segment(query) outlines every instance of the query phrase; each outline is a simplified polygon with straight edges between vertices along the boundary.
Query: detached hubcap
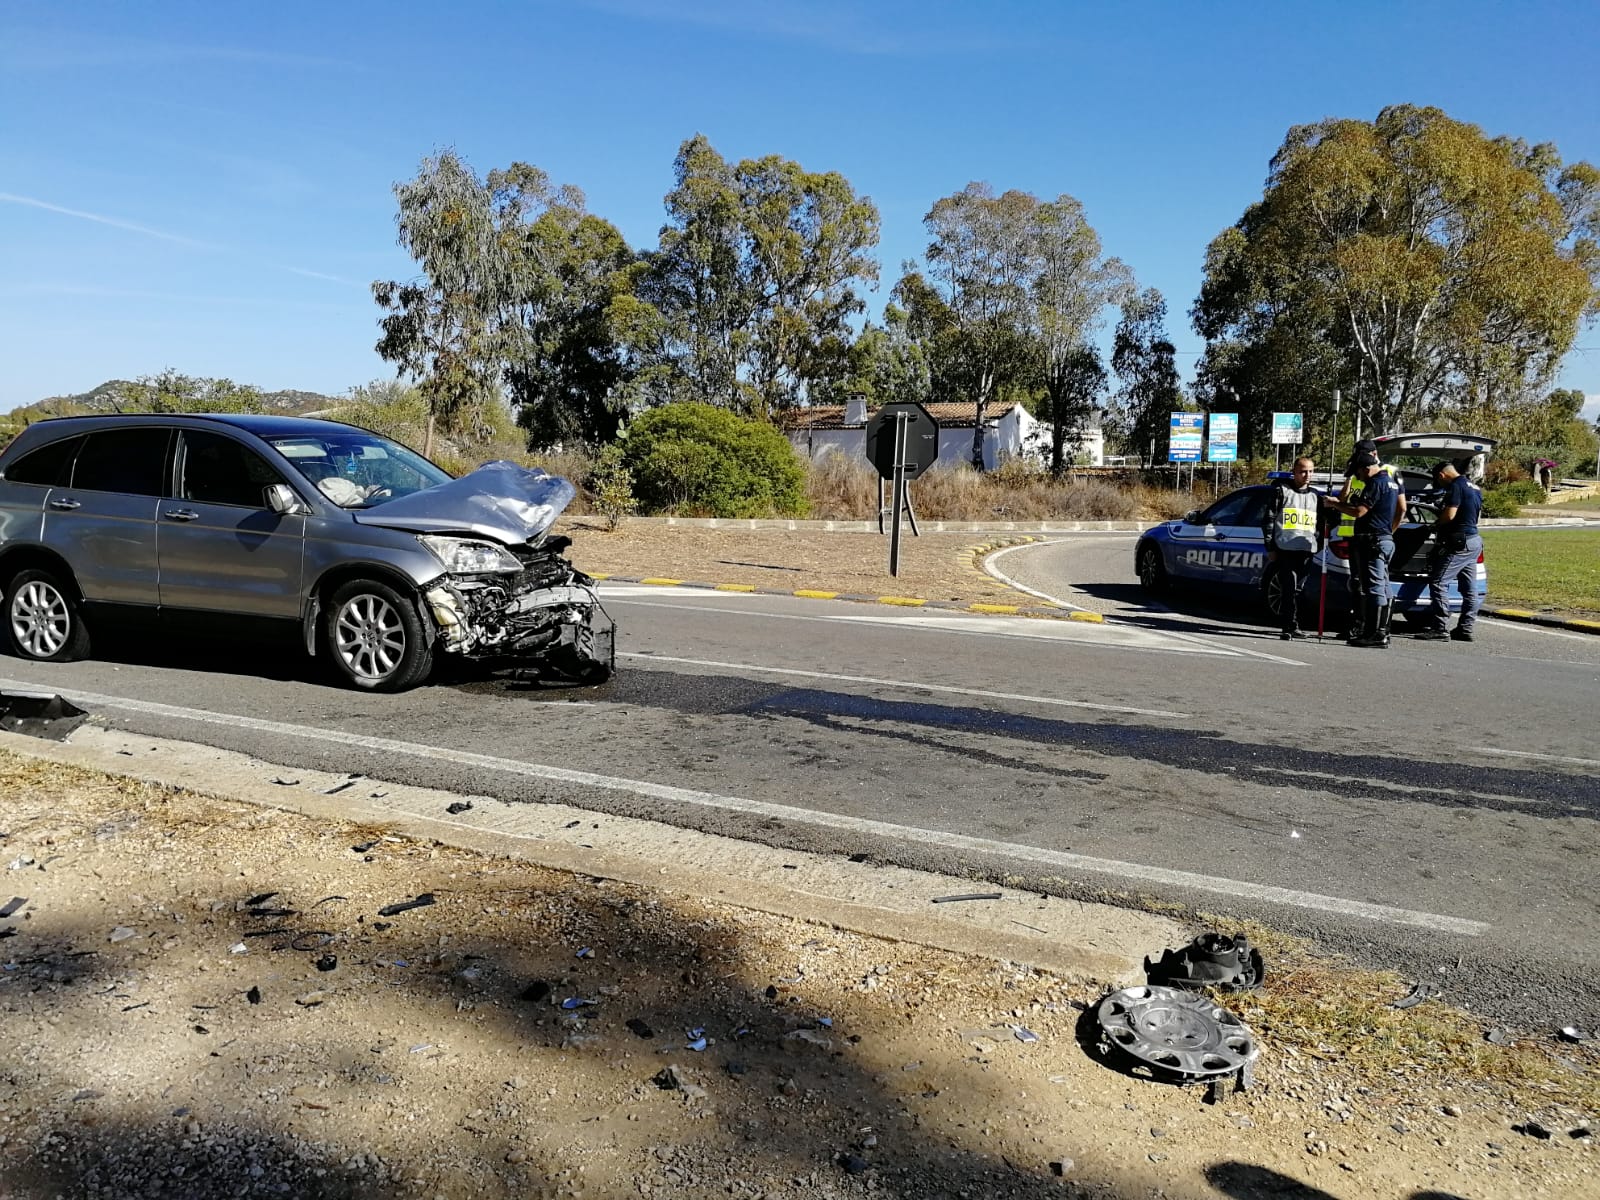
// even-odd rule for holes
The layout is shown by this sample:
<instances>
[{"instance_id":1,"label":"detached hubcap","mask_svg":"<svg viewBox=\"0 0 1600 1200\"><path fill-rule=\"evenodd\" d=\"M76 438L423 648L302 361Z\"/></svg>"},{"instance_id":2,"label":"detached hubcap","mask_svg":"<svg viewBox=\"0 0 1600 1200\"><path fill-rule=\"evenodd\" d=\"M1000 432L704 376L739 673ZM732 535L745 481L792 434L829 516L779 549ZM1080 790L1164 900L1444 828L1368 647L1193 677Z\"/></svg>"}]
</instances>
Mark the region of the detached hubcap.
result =
<instances>
[{"instance_id":1,"label":"detached hubcap","mask_svg":"<svg viewBox=\"0 0 1600 1200\"><path fill-rule=\"evenodd\" d=\"M26 584L15 596L10 613L11 629L17 644L33 657L47 658L60 651L67 641L70 633L70 618L66 600L56 588L40 580L35 580Z\"/></svg>"},{"instance_id":2,"label":"detached hubcap","mask_svg":"<svg viewBox=\"0 0 1600 1200\"><path fill-rule=\"evenodd\" d=\"M340 658L353 675L365 680L380 681L393 673L399 666L406 650L405 631L398 612L381 597L370 593L351 598L342 606L335 619L335 644Z\"/></svg>"}]
</instances>

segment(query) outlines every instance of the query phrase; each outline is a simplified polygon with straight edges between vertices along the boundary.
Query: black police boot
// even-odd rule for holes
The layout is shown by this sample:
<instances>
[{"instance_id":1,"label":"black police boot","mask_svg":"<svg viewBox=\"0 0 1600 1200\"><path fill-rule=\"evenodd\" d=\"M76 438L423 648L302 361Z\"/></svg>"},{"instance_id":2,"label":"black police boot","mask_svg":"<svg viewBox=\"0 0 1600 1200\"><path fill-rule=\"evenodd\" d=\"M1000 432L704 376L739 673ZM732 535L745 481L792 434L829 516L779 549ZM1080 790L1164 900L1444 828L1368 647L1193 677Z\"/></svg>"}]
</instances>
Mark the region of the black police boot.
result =
<instances>
[{"instance_id":1,"label":"black police boot","mask_svg":"<svg viewBox=\"0 0 1600 1200\"><path fill-rule=\"evenodd\" d=\"M1384 623L1388 606L1381 605L1377 597L1363 597L1363 614L1364 632L1358 637L1351 639L1350 645L1359 647L1386 648L1389 643Z\"/></svg>"},{"instance_id":2,"label":"black police boot","mask_svg":"<svg viewBox=\"0 0 1600 1200\"><path fill-rule=\"evenodd\" d=\"M1366 630L1364 609L1366 601L1364 596L1352 610L1344 637L1346 641L1352 643L1363 636Z\"/></svg>"}]
</instances>

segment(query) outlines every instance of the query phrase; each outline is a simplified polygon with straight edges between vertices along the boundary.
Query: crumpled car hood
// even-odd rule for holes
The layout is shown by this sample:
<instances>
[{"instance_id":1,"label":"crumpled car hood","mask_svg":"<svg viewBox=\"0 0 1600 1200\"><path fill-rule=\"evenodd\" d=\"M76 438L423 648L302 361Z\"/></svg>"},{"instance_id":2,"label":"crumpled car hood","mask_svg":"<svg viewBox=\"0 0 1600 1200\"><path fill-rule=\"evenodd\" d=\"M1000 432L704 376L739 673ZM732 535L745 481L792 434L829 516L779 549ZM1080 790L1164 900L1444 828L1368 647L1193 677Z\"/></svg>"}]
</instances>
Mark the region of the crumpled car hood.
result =
<instances>
[{"instance_id":1,"label":"crumpled car hood","mask_svg":"<svg viewBox=\"0 0 1600 1200\"><path fill-rule=\"evenodd\" d=\"M424 533L468 533L512 545L534 541L548 529L574 498L577 489L567 479L502 460L487 463L461 478L351 513L357 522Z\"/></svg>"}]
</instances>

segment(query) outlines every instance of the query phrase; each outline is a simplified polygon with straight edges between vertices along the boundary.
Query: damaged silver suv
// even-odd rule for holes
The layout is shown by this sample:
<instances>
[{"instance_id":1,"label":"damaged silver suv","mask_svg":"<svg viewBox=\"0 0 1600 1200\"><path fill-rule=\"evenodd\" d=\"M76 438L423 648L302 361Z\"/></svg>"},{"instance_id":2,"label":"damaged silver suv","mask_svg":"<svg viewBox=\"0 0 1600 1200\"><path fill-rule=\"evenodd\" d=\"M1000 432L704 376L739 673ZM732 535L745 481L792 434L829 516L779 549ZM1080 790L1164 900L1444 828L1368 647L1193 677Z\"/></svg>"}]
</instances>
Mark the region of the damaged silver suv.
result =
<instances>
[{"instance_id":1,"label":"damaged silver suv","mask_svg":"<svg viewBox=\"0 0 1600 1200\"><path fill-rule=\"evenodd\" d=\"M600 605L592 581L563 557L570 540L547 531L576 493L570 481L508 462L492 462L458 479L396 442L357 427L324 420L258 415L117 415L50 419L31 425L0 455L0 570L6 643L14 655L38 661L70 661L88 656L91 630L110 620L145 621L179 634L209 626L267 626L290 630L310 655L324 655L344 681L363 690L400 691L425 681L441 654L531 669L545 677L588 683L609 677L614 665L614 626Z\"/></svg>"}]
</instances>

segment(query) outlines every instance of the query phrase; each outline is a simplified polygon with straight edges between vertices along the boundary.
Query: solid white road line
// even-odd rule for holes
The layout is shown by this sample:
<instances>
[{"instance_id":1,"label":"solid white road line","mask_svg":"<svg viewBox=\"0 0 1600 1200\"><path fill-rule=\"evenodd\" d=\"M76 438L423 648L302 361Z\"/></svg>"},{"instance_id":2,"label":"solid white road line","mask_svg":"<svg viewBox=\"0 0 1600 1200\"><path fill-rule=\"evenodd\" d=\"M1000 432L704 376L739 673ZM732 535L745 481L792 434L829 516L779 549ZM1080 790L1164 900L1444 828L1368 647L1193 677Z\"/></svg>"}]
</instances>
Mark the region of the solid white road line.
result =
<instances>
[{"instance_id":1,"label":"solid white road line","mask_svg":"<svg viewBox=\"0 0 1600 1200\"><path fill-rule=\"evenodd\" d=\"M1487 923L1288 889L925 829L564 768L391 739L65 689L60 694L78 704L255 731L385 753L405 755L520 776L637 795L679 803L966 852L1000 855L1059 870L1079 871L1124 880L1170 886L1466 936L1479 936L1491 928ZM38 688L36 684L0 679L0 688Z\"/></svg>"},{"instance_id":2,"label":"solid white road line","mask_svg":"<svg viewBox=\"0 0 1600 1200\"><path fill-rule=\"evenodd\" d=\"M1036 703L1114 713L1180 719L1188 719L1191 714L1167 710L1159 710L1072 700L1044 696L990 691L911 681L884 679L806 670L696 659L637 652L618 652L617 657L644 661L672 663L888 687L899 689L929 691L968 697Z\"/></svg>"},{"instance_id":3,"label":"solid white road line","mask_svg":"<svg viewBox=\"0 0 1600 1200\"><path fill-rule=\"evenodd\" d=\"M1489 747L1477 747L1482 752L1488 754L1570 764L1600 768L1600 760L1589 759L1578 757L1555 755Z\"/></svg>"},{"instance_id":4,"label":"solid white road line","mask_svg":"<svg viewBox=\"0 0 1600 1200\"><path fill-rule=\"evenodd\" d=\"M1014 551L1034 549L1047 546L1067 544L1074 539L1063 538L1035 542L1009 547L993 554L984 560L984 568L987 573L1009 586L1057 606L1084 611L1079 607L1064 599L1022 584L995 566L995 561ZM1206 647L1215 653L1239 655L1287 665L1306 666L1303 661L1239 646L1218 646L1214 639L1208 640L1198 636L1171 631L1158 631L1164 636ZM1109 621L1116 623L1117 619L1114 615Z\"/></svg>"}]
</instances>

